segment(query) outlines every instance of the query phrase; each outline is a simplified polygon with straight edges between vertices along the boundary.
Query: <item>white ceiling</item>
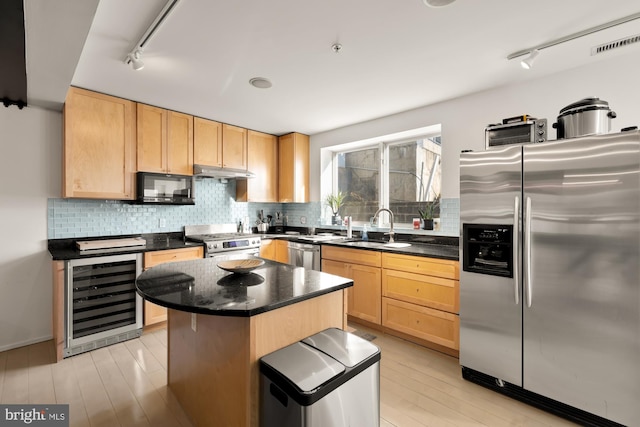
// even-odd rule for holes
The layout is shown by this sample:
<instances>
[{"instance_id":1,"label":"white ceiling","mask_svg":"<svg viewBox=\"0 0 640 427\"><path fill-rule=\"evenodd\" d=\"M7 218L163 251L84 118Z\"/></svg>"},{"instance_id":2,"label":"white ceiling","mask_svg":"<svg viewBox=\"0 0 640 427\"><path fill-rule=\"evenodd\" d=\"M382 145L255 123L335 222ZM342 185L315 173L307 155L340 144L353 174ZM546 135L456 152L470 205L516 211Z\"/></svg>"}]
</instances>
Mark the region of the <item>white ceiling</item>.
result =
<instances>
[{"instance_id":1,"label":"white ceiling","mask_svg":"<svg viewBox=\"0 0 640 427\"><path fill-rule=\"evenodd\" d=\"M95 9L95 0L59 0L65 7L62 12L47 10L47 0L25 0L27 32L28 103L59 109L69 84L273 134L297 131L310 135L504 85L524 81L623 54L640 55L640 43L594 57L589 54L591 46L640 33L640 19L541 51L532 71L522 70L518 60L507 61L508 54L639 12L638 0L458 0L444 8L427 8L421 0L236 0L182 0L144 50L145 69L136 72L123 61L165 4L167 0L101 0ZM256 89L247 82L258 75L274 82L271 89ZM69 76L64 85L50 79L60 69L59 75ZM338 54L331 49L336 41L344 46ZM29 55L47 55L47 62ZM79 47L91 22L83 49ZM56 25L51 24L51 13L56 13ZM75 67L72 79L68 70Z\"/></svg>"}]
</instances>

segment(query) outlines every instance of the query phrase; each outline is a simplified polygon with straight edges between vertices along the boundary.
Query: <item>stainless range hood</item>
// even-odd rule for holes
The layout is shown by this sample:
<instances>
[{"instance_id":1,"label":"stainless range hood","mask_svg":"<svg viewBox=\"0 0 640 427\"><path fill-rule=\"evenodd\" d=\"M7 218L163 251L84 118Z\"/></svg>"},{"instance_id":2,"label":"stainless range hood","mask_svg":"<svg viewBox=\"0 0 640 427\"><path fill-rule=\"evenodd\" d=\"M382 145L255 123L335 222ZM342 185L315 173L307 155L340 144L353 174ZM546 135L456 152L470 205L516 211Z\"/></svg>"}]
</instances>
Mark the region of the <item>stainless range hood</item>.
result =
<instances>
[{"instance_id":1,"label":"stainless range hood","mask_svg":"<svg viewBox=\"0 0 640 427\"><path fill-rule=\"evenodd\" d=\"M224 168L212 166L202 165L194 165L193 170L194 176L199 177L205 177L221 179L234 179L241 178L245 179L250 178L254 178L255 174L250 172L246 170L229 168Z\"/></svg>"}]
</instances>

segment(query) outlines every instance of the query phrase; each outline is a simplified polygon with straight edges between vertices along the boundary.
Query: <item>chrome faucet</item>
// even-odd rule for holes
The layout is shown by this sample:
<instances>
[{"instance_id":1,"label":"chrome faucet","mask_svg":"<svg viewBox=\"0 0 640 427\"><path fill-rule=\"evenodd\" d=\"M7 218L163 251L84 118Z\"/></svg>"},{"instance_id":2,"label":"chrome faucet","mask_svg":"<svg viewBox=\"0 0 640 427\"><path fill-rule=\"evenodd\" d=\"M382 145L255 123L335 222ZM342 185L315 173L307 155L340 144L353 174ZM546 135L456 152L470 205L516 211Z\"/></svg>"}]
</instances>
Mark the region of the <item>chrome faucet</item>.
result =
<instances>
[{"instance_id":1,"label":"chrome faucet","mask_svg":"<svg viewBox=\"0 0 640 427\"><path fill-rule=\"evenodd\" d=\"M394 216L393 212L389 209L385 208L379 208L374 215L374 221L377 219L378 215L381 211L387 211L390 215L390 229L389 233L385 233L385 234L389 234L390 238L389 239L389 243L394 243Z\"/></svg>"}]
</instances>

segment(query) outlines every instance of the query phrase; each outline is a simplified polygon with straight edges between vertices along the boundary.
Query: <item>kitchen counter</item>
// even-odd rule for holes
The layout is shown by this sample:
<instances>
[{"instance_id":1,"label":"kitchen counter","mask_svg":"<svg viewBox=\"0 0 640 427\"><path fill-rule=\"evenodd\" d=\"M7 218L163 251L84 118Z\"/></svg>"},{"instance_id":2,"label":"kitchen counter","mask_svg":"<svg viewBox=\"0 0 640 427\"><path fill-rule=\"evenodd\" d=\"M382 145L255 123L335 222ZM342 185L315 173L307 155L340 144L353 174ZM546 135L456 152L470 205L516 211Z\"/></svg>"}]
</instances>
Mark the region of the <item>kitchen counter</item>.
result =
<instances>
[{"instance_id":1,"label":"kitchen counter","mask_svg":"<svg viewBox=\"0 0 640 427\"><path fill-rule=\"evenodd\" d=\"M137 291L146 299L156 304L169 308L188 312L222 316L252 316L352 286L351 280L328 274L266 260L264 265L247 274L233 274L217 267L217 261L212 258L194 260L158 265L142 273L136 280Z\"/></svg>"},{"instance_id":2,"label":"kitchen counter","mask_svg":"<svg viewBox=\"0 0 640 427\"><path fill-rule=\"evenodd\" d=\"M350 279L270 261L248 274L238 275L221 270L213 257L154 266L140 275L136 281L138 292L154 303L168 307L167 335L168 339L167 384L193 424L199 426L240 426L259 427L260 389L259 359L263 356L328 328L346 329L346 289L354 284Z\"/></svg>"},{"instance_id":3,"label":"kitchen counter","mask_svg":"<svg viewBox=\"0 0 640 427\"><path fill-rule=\"evenodd\" d=\"M391 247L383 245L388 242L388 237L384 240L385 237L383 232L373 231L369 231L370 241L363 241L358 238L348 239L344 236L335 235L331 237L316 235L264 234L261 235L263 239L281 239L294 242L321 245L330 245L377 251L389 252L410 255L450 260L459 260L459 253L458 238L450 237L419 235L404 233L397 233L395 241L398 243L409 243L411 246L403 247Z\"/></svg>"},{"instance_id":4,"label":"kitchen counter","mask_svg":"<svg viewBox=\"0 0 640 427\"><path fill-rule=\"evenodd\" d=\"M182 233L176 232L174 233L165 233L119 236L87 237L68 239L50 239L48 242L48 248L53 260L65 260L78 259L110 255L116 255L130 253L140 253L163 250L202 246L202 243L186 241L183 240ZM80 251L76 246L76 241L99 240L105 240L119 238L130 238L132 237L143 237L146 241L146 245L138 247L106 249L102 250Z\"/></svg>"},{"instance_id":5,"label":"kitchen counter","mask_svg":"<svg viewBox=\"0 0 640 427\"><path fill-rule=\"evenodd\" d=\"M381 241L362 241L358 240L352 241L346 240L342 241L336 240L321 243L324 245L328 245L375 251L381 251L409 255L420 256L457 261L459 258L459 247L452 245L432 244L409 242L410 246L404 247L393 247L385 246L387 242ZM406 243L404 242L396 242L399 243Z\"/></svg>"}]
</instances>

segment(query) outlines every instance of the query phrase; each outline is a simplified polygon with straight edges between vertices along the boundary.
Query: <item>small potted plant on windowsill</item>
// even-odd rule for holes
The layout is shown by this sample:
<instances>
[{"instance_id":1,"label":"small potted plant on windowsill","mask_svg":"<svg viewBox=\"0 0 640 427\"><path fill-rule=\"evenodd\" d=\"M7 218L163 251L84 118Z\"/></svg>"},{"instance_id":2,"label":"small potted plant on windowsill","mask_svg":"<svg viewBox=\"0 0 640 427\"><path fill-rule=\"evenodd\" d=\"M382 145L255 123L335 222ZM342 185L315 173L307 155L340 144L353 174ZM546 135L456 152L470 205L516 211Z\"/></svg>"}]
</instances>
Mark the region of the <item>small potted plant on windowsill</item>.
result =
<instances>
[{"instance_id":1,"label":"small potted plant on windowsill","mask_svg":"<svg viewBox=\"0 0 640 427\"><path fill-rule=\"evenodd\" d=\"M422 220L423 229L428 230L434 230L434 216L438 211L439 213L440 199L439 193L432 202L426 202L424 209L418 209L419 214Z\"/></svg>"},{"instance_id":2,"label":"small potted plant on windowsill","mask_svg":"<svg viewBox=\"0 0 640 427\"><path fill-rule=\"evenodd\" d=\"M347 194L340 191L336 194L328 194L325 200L325 202L330 208L332 212L332 222L331 220L332 225L341 225L341 218L339 214L339 209L344 203Z\"/></svg>"}]
</instances>

